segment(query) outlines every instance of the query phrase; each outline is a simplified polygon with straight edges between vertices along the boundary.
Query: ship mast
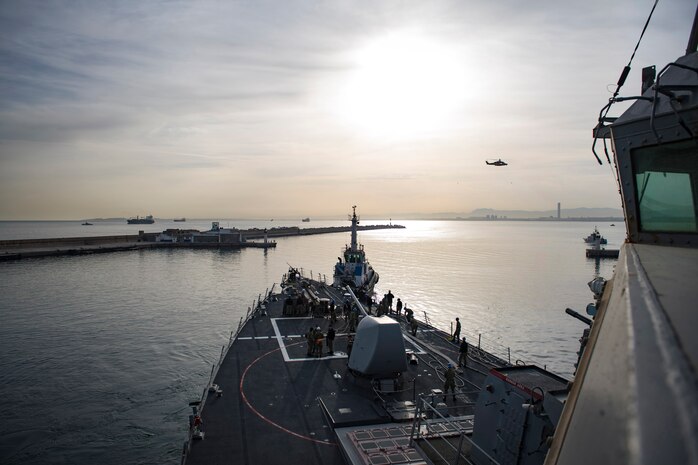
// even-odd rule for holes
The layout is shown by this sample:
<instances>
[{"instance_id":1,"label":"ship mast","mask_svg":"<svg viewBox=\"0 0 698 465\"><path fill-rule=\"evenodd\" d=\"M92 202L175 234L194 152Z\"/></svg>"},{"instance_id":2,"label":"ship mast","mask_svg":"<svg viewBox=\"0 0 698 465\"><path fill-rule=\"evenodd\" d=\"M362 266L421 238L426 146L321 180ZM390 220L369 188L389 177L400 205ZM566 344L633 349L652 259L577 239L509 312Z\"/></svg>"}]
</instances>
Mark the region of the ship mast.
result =
<instances>
[{"instance_id":1,"label":"ship mast","mask_svg":"<svg viewBox=\"0 0 698 465\"><path fill-rule=\"evenodd\" d=\"M357 230L358 230L357 225L358 227L359 222L358 218L356 214L356 204L352 207L353 209L353 215L351 219L352 223L351 234L351 251L354 252L358 251Z\"/></svg>"}]
</instances>

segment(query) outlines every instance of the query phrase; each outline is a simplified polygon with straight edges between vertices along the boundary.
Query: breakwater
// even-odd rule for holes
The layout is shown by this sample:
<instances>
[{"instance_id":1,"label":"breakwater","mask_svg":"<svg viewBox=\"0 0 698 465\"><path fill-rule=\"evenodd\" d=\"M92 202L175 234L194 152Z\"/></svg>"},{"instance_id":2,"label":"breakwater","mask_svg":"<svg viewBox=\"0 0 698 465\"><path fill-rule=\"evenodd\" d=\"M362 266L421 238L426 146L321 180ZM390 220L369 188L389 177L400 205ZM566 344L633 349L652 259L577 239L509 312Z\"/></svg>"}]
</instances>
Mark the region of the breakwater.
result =
<instances>
[{"instance_id":1,"label":"breakwater","mask_svg":"<svg viewBox=\"0 0 698 465\"><path fill-rule=\"evenodd\" d=\"M341 227L325 227L309 228L285 227L266 229L253 228L239 231L241 240L233 242L219 242L197 243L186 239L189 235L200 232L196 230L167 230L160 233L149 233L139 232L139 234L41 239L32 239L4 240L0 241L0 261L15 260L19 259L69 255L79 255L136 250L148 248L223 248L230 249L275 247L276 243L268 239L284 237L347 232L351 230L351 226ZM399 225L367 225L358 227L360 231L383 229L405 228ZM174 236L185 238L184 240L172 241L165 240L161 238ZM256 239L266 239L262 242L254 241Z\"/></svg>"},{"instance_id":2,"label":"breakwater","mask_svg":"<svg viewBox=\"0 0 698 465\"><path fill-rule=\"evenodd\" d=\"M337 226L335 227L319 227L311 228L285 227L266 229L253 228L253 229L241 230L243 237L250 239L260 238L264 237L266 231L267 237L284 237L304 235L324 234L333 233L343 233L351 231L351 226ZM404 229L406 226L389 224L390 225L370 225L358 226L359 231L390 229Z\"/></svg>"}]
</instances>

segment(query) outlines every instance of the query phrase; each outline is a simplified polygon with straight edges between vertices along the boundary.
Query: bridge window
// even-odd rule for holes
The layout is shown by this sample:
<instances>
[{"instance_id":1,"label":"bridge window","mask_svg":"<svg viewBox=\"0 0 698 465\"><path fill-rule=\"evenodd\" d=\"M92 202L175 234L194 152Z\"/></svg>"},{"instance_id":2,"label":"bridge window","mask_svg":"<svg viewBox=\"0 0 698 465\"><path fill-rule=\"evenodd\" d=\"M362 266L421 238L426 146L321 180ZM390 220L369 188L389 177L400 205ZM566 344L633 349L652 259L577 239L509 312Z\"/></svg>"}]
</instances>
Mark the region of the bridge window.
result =
<instances>
[{"instance_id":1,"label":"bridge window","mask_svg":"<svg viewBox=\"0 0 698 465\"><path fill-rule=\"evenodd\" d=\"M687 233L698 232L697 210L698 202L698 145L692 141L672 143L634 150L632 154L632 160L639 217L640 230L644 232L672 232Z\"/></svg>"}]
</instances>

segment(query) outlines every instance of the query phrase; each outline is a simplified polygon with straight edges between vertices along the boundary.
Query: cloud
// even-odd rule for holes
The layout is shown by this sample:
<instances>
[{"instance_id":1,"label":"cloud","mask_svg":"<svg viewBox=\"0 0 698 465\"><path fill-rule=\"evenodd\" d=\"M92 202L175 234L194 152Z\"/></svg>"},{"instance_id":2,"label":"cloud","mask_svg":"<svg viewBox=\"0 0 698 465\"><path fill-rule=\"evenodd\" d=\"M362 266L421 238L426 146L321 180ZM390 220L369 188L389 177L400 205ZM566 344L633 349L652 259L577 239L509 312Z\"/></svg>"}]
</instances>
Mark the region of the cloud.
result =
<instances>
[{"instance_id":1,"label":"cloud","mask_svg":"<svg viewBox=\"0 0 698 465\"><path fill-rule=\"evenodd\" d=\"M548 2L376 1L358 5L354 1L319 2L259 0L254 2L176 1L126 2L2 2L0 11L0 179L20 198L42 198L50 204L40 210L38 201L11 208L0 203L0 218L11 218L16 210L47 216L52 197L63 197L62 205L82 205L73 217L87 217L81 198L97 198L92 208L105 217L128 197L131 209L147 192L156 215L215 186L216 194L207 199L206 211L224 210L232 217L230 198L244 199L247 212L296 209L305 216L315 212L297 206L307 204L326 212L356 196L373 205L366 211L424 208L442 212L444 204L465 212L479 206L490 185L503 180L481 166L484 158L501 157L512 160L510 186L499 195L500 207L539 208L520 203L549 203L563 195L596 205L617 204L617 192L608 171L592 164L590 129L633 48L653 2ZM413 31L440 44L467 69L466 99L445 126L396 136L372 135L335 117L334 98L355 68L357 50L394 31ZM661 64L681 54L696 5L684 0L659 5L636 58L625 92L636 94L642 65ZM534 175L547 180L536 194L529 196L525 185ZM192 211L172 211L172 215L199 216L203 203L187 202ZM606 182L611 187L589 192L587 186Z\"/></svg>"}]
</instances>

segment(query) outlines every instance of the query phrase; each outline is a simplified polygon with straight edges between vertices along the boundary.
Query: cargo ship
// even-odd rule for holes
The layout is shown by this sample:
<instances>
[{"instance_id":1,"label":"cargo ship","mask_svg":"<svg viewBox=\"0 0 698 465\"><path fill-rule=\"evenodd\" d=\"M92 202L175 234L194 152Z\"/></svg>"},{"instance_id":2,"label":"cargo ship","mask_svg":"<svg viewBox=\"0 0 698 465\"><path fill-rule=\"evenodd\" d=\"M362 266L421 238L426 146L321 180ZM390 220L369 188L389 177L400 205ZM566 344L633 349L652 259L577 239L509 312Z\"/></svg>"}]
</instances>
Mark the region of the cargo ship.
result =
<instances>
[{"instance_id":1,"label":"cargo ship","mask_svg":"<svg viewBox=\"0 0 698 465\"><path fill-rule=\"evenodd\" d=\"M127 223L130 224L153 224L155 221L152 215L148 215L144 217L138 217L132 218L127 219Z\"/></svg>"}]
</instances>

